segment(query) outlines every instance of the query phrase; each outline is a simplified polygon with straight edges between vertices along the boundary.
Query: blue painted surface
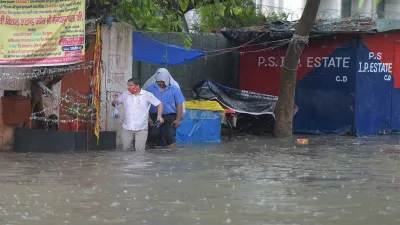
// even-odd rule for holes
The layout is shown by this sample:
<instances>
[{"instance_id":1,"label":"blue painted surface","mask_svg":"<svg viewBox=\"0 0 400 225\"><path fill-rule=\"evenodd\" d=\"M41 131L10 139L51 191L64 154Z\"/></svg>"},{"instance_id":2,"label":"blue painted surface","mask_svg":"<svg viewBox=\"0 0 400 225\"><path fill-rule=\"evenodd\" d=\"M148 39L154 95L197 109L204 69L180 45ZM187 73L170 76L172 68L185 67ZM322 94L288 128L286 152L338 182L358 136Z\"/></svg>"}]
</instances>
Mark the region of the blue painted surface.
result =
<instances>
[{"instance_id":1,"label":"blue painted surface","mask_svg":"<svg viewBox=\"0 0 400 225\"><path fill-rule=\"evenodd\" d=\"M334 51L329 57L351 57L349 68L339 67L330 68L324 67L315 68L304 77L297 82L295 104L300 108L294 118L293 131L300 133L323 134L343 134L350 133L357 136L370 136L389 133L393 130L400 131L400 89L395 89L393 77L389 69L382 69L382 64L378 55L373 55L366 45L361 41L357 44L353 44L350 42ZM346 82L343 81L346 76Z\"/></svg>"},{"instance_id":2,"label":"blue painted surface","mask_svg":"<svg viewBox=\"0 0 400 225\"><path fill-rule=\"evenodd\" d=\"M221 125L222 113L220 112L199 110L186 110L184 119L181 123L180 127L177 129L176 136L177 143L206 143L221 142Z\"/></svg>"},{"instance_id":3,"label":"blue painted surface","mask_svg":"<svg viewBox=\"0 0 400 225\"><path fill-rule=\"evenodd\" d=\"M393 88L392 91L392 102L391 121L391 125L392 131L400 131L400 89L397 89Z\"/></svg>"},{"instance_id":4,"label":"blue painted surface","mask_svg":"<svg viewBox=\"0 0 400 225\"><path fill-rule=\"evenodd\" d=\"M330 67L323 66L315 68L304 77L297 82L295 104L300 108L294 118L293 128L295 132L317 134L344 134L350 131L353 124L354 116L354 102L355 84L356 80L355 76L356 64L356 56L357 48L351 41L336 50L328 57L337 59L336 57L343 59L348 56L346 66Z\"/></svg>"},{"instance_id":5,"label":"blue painted surface","mask_svg":"<svg viewBox=\"0 0 400 225\"><path fill-rule=\"evenodd\" d=\"M371 57L370 51L364 43L360 42L357 51L356 91L355 100L356 109L355 107L355 134L358 136L368 136L382 134L386 134L391 132L392 97L393 83L392 75L388 71L382 70L382 64L376 56Z\"/></svg>"}]
</instances>

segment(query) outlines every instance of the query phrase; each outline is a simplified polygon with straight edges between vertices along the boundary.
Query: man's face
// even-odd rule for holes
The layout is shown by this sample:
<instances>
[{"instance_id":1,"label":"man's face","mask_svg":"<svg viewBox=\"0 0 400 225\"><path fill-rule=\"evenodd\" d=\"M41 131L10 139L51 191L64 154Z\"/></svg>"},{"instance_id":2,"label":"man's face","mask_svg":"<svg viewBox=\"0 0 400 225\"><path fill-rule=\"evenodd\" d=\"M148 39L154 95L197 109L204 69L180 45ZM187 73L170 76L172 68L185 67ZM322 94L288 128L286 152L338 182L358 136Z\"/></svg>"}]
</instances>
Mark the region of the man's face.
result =
<instances>
[{"instance_id":1,"label":"man's face","mask_svg":"<svg viewBox=\"0 0 400 225\"><path fill-rule=\"evenodd\" d=\"M128 88L136 87L134 86L136 85L132 82L128 82L127 84Z\"/></svg>"},{"instance_id":2,"label":"man's face","mask_svg":"<svg viewBox=\"0 0 400 225\"><path fill-rule=\"evenodd\" d=\"M157 81L157 85L158 84L160 88L165 88L166 86L164 81Z\"/></svg>"},{"instance_id":3,"label":"man's face","mask_svg":"<svg viewBox=\"0 0 400 225\"><path fill-rule=\"evenodd\" d=\"M127 83L128 91L132 93L133 93L137 91L139 87L139 85L132 83L134 82L129 82Z\"/></svg>"}]
</instances>

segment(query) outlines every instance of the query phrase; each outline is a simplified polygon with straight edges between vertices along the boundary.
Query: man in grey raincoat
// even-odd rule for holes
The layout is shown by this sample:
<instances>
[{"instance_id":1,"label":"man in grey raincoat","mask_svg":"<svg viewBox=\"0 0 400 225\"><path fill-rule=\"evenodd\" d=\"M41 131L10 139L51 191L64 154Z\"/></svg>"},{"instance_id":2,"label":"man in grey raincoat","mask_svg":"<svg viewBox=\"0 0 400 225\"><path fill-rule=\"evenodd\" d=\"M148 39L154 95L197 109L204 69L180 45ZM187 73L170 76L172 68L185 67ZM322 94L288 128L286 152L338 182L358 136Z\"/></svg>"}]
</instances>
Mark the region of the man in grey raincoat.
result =
<instances>
[{"instance_id":1,"label":"man in grey raincoat","mask_svg":"<svg viewBox=\"0 0 400 225\"><path fill-rule=\"evenodd\" d=\"M157 128L153 127L149 134L148 142L150 147L155 147L160 137L163 137L166 143L170 149L174 149L176 146L176 130L180 125L183 118L184 105L185 99L181 91L179 86L176 82L171 76L168 70L164 68L158 69L153 77L153 82L150 81L150 79L144 86L145 89L159 99L163 105L163 116L164 122ZM151 126L156 123L157 113L157 107L150 107L150 118L149 122ZM152 83L148 84L149 81Z\"/></svg>"}]
</instances>

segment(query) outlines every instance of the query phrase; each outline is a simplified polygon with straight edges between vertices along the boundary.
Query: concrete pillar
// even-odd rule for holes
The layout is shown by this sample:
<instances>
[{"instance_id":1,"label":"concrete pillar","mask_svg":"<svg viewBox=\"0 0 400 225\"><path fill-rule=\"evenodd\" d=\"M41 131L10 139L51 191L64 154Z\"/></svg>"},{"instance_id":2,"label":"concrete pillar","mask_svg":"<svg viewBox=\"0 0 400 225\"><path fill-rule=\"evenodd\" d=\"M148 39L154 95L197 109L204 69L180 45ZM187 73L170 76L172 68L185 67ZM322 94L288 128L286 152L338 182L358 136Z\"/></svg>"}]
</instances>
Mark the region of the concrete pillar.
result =
<instances>
[{"instance_id":1,"label":"concrete pillar","mask_svg":"<svg viewBox=\"0 0 400 225\"><path fill-rule=\"evenodd\" d=\"M342 0L321 0L321 1L317 18L320 19L330 19L341 18L342 4Z\"/></svg>"},{"instance_id":2,"label":"concrete pillar","mask_svg":"<svg viewBox=\"0 0 400 225\"><path fill-rule=\"evenodd\" d=\"M317 18L324 19L329 19L340 18L341 16L342 4L342 0L321 0L318 16ZM281 0L280 2L280 6L284 8L289 12L290 16L289 15L289 20L296 20L300 19L301 16L306 3L306 0ZM275 0L263 0L268 2L277 1Z\"/></svg>"},{"instance_id":3,"label":"concrete pillar","mask_svg":"<svg viewBox=\"0 0 400 225\"><path fill-rule=\"evenodd\" d=\"M385 0L383 5L384 9L384 17L387 19L399 19L400 17L400 1L398 0Z\"/></svg>"},{"instance_id":4,"label":"concrete pillar","mask_svg":"<svg viewBox=\"0 0 400 225\"><path fill-rule=\"evenodd\" d=\"M283 0L260 0L261 5L262 9L262 12L267 15L272 12L279 13L285 12L285 9L281 8L282 6Z\"/></svg>"},{"instance_id":5,"label":"concrete pillar","mask_svg":"<svg viewBox=\"0 0 400 225\"><path fill-rule=\"evenodd\" d=\"M343 18L347 18L352 16L352 0L342 0L341 6L342 8L342 12L341 17Z\"/></svg>"},{"instance_id":6,"label":"concrete pillar","mask_svg":"<svg viewBox=\"0 0 400 225\"><path fill-rule=\"evenodd\" d=\"M359 0L353 0L352 3L352 12L351 16L354 17L370 17L375 18L376 16L376 0L364 0L364 3L360 9L359 6Z\"/></svg>"},{"instance_id":7,"label":"concrete pillar","mask_svg":"<svg viewBox=\"0 0 400 225\"><path fill-rule=\"evenodd\" d=\"M284 1L280 0L260 0L261 4L265 6L278 7L282 7L281 4Z\"/></svg>"},{"instance_id":8,"label":"concrete pillar","mask_svg":"<svg viewBox=\"0 0 400 225\"><path fill-rule=\"evenodd\" d=\"M296 1L290 0L284 0L283 2L283 6L281 7L288 9L289 16L288 20L292 21L295 20L299 20L301 17L303 11L304 5L305 7L306 0L294 0Z\"/></svg>"}]
</instances>

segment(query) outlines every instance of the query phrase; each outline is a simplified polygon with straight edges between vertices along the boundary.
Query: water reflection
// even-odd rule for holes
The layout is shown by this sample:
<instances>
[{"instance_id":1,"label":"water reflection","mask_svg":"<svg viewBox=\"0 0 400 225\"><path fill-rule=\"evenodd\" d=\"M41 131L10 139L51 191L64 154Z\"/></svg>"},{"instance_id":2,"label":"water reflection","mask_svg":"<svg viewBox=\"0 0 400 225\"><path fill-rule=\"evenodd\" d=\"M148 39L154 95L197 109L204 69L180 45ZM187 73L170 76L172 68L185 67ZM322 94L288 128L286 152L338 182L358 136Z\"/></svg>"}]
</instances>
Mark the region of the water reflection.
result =
<instances>
[{"instance_id":1,"label":"water reflection","mask_svg":"<svg viewBox=\"0 0 400 225\"><path fill-rule=\"evenodd\" d=\"M188 145L175 152L160 150L151 153L115 152L98 152L54 154L30 154L4 153L0 154L0 218L1 224L52 224L149 224L153 225L202 224L331 224L353 225L361 223L365 225L386 224L398 224L400 220L398 216L400 193L400 148L397 136L385 136L369 138L331 137L312 136L308 146L294 146L295 140L280 140L256 137L245 137L216 145Z\"/></svg>"}]
</instances>

